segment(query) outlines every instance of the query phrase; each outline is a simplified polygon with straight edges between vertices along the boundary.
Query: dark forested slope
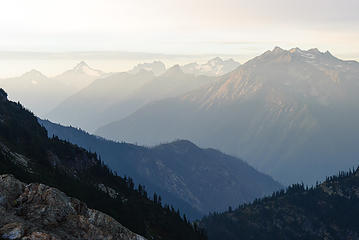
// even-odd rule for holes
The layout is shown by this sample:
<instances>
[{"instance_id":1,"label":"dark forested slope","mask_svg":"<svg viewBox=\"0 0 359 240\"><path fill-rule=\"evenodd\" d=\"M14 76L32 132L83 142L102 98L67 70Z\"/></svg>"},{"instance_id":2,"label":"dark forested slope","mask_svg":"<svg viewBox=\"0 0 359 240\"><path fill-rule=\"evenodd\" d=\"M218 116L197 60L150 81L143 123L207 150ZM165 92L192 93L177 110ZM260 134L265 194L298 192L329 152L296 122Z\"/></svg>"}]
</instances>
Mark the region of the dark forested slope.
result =
<instances>
[{"instance_id":1,"label":"dark forested slope","mask_svg":"<svg viewBox=\"0 0 359 240\"><path fill-rule=\"evenodd\" d=\"M286 190L274 193L272 197L268 197L263 199L254 201L252 204L240 206L238 209L219 214L212 214L204 218L201 223L204 228L208 230L208 236L210 240L220 239L223 240L253 239L258 240L291 240L300 239L311 240L320 239L335 240L339 239L344 240L350 240L359 239L359 223L358 219L359 211L359 167L356 171L352 170L347 173L343 172L336 176L330 177L322 184L318 184L314 187L308 188L301 184L297 184L293 185Z\"/></svg>"}]
</instances>

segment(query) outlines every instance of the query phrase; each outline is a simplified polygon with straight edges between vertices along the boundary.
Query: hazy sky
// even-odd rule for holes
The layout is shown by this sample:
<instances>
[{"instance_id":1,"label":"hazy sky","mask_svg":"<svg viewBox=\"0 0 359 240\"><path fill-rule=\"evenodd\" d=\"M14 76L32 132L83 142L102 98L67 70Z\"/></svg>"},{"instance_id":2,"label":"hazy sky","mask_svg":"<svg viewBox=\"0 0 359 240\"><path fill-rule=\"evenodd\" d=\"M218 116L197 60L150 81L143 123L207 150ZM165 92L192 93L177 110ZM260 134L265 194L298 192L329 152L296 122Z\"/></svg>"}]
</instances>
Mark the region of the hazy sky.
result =
<instances>
[{"instance_id":1,"label":"hazy sky","mask_svg":"<svg viewBox=\"0 0 359 240\"><path fill-rule=\"evenodd\" d=\"M348 59L359 59L359 0L354 0L0 0L0 51L68 51L111 50L187 54L211 54L216 53L255 56L277 45L286 48L298 46L305 49L315 47L321 50L329 50L337 56Z\"/></svg>"}]
</instances>

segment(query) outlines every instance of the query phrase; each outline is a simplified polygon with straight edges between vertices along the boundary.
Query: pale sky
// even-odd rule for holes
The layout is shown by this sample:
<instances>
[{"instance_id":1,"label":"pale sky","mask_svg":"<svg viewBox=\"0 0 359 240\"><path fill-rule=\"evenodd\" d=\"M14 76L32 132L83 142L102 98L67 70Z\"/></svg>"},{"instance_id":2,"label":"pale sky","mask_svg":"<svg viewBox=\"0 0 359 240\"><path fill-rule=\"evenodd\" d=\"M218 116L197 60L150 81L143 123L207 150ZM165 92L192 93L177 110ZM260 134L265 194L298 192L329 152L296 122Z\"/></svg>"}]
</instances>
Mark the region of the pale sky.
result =
<instances>
[{"instance_id":1,"label":"pale sky","mask_svg":"<svg viewBox=\"0 0 359 240\"><path fill-rule=\"evenodd\" d=\"M255 56L275 46L286 48L299 47L307 49L316 47L323 51L328 50L338 57L359 60L359 0L354 0L0 0L0 51L48 51L52 52L63 51L130 51L175 54L229 54L249 56Z\"/></svg>"}]
</instances>

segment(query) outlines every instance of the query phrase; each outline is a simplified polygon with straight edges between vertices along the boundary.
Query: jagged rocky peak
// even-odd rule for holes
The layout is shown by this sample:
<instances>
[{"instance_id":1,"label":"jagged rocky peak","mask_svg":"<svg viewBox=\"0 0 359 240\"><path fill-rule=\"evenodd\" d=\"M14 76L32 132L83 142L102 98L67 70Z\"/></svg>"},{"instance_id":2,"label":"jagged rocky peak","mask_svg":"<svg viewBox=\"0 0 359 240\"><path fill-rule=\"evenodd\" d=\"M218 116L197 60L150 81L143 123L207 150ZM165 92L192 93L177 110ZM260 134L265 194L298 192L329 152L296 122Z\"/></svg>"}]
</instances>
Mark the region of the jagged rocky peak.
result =
<instances>
[{"instance_id":1,"label":"jagged rocky peak","mask_svg":"<svg viewBox=\"0 0 359 240\"><path fill-rule=\"evenodd\" d=\"M285 50L277 46L272 50L272 53L278 54L279 53L283 53Z\"/></svg>"},{"instance_id":2,"label":"jagged rocky peak","mask_svg":"<svg viewBox=\"0 0 359 240\"><path fill-rule=\"evenodd\" d=\"M12 175L0 175L0 239L47 239L51 240L64 239L109 239L132 240L144 240L144 238L130 231L119 223L109 216L99 211L87 208L86 204L74 198L69 197L65 194L57 189L41 184L36 183L26 184L18 180Z\"/></svg>"},{"instance_id":3,"label":"jagged rocky peak","mask_svg":"<svg viewBox=\"0 0 359 240\"><path fill-rule=\"evenodd\" d=\"M292 54L298 54L302 56L304 56L310 54L313 56L323 55L324 53L319 51L317 48L313 48L308 50L303 50L297 47L295 48L293 48L288 51Z\"/></svg>"},{"instance_id":4,"label":"jagged rocky peak","mask_svg":"<svg viewBox=\"0 0 359 240\"><path fill-rule=\"evenodd\" d=\"M289 62L293 60L300 61L312 64L321 65L325 66L327 64L341 64L343 61L333 56L329 51L323 52L316 48L313 48L308 50L304 50L297 47L286 50L279 47L275 47L272 51L268 51L248 62L255 63L258 61L263 62L269 62L272 60L279 62Z\"/></svg>"},{"instance_id":5,"label":"jagged rocky peak","mask_svg":"<svg viewBox=\"0 0 359 240\"><path fill-rule=\"evenodd\" d=\"M330 52L329 51L323 52L322 52L317 48L313 48L306 50L301 49L298 47L292 48L288 50L283 49L279 47L275 47L272 51L268 51L267 53L276 54L283 54L298 55L304 57L313 56L322 56L326 55L328 56L332 56Z\"/></svg>"}]
</instances>

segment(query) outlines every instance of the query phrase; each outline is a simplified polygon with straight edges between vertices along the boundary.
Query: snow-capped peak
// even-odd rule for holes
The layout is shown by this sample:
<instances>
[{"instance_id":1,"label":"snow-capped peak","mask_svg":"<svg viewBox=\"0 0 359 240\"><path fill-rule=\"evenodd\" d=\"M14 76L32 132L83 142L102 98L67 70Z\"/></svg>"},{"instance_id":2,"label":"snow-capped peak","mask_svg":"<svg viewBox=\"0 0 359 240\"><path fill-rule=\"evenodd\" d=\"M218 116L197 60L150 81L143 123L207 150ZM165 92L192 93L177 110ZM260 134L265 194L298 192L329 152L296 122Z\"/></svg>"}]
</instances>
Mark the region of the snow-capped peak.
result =
<instances>
[{"instance_id":1,"label":"snow-capped peak","mask_svg":"<svg viewBox=\"0 0 359 240\"><path fill-rule=\"evenodd\" d=\"M210 59L206 64L190 63L183 66L182 65L182 69L185 73L189 73L197 75L218 76L222 75L234 70L236 68L240 65L240 64L232 59L224 60L223 59L219 57L214 57L216 58Z\"/></svg>"}]
</instances>

